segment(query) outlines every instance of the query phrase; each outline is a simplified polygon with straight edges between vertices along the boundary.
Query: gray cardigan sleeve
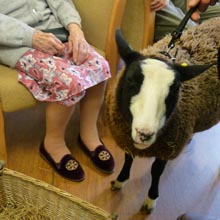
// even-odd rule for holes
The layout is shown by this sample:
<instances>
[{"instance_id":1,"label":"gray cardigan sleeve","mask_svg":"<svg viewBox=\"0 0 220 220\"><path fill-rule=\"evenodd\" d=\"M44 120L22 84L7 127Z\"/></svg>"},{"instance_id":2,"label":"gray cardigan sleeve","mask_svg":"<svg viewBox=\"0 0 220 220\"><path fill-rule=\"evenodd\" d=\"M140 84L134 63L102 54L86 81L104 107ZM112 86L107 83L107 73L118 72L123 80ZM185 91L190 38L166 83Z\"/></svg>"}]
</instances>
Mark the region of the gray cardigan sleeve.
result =
<instances>
[{"instance_id":1,"label":"gray cardigan sleeve","mask_svg":"<svg viewBox=\"0 0 220 220\"><path fill-rule=\"evenodd\" d=\"M0 46L19 47L32 47L32 40L33 34L35 30L34 28L18 19L16 19L10 16L0 13ZM76 9L71 0L46 0L47 3L51 10L53 14L56 18L58 22L66 28L67 28L67 25L71 23L75 23L81 26L81 19L79 14Z\"/></svg>"},{"instance_id":2,"label":"gray cardigan sleeve","mask_svg":"<svg viewBox=\"0 0 220 220\"><path fill-rule=\"evenodd\" d=\"M81 26L81 19L79 14L72 2L72 0L55 0L57 1L51 0L46 0L47 3L58 21L66 28L67 28L67 25L71 23L75 23Z\"/></svg>"},{"instance_id":3,"label":"gray cardigan sleeve","mask_svg":"<svg viewBox=\"0 0 220 220\"><path fill-rule=\"evenodd\" d=\"M34 32L35 29L20 21L14 18L0 13L0 40L0 45L14 47L24 46L31 47L32 45L32 36Z\"/></svg>"}]
</instances>

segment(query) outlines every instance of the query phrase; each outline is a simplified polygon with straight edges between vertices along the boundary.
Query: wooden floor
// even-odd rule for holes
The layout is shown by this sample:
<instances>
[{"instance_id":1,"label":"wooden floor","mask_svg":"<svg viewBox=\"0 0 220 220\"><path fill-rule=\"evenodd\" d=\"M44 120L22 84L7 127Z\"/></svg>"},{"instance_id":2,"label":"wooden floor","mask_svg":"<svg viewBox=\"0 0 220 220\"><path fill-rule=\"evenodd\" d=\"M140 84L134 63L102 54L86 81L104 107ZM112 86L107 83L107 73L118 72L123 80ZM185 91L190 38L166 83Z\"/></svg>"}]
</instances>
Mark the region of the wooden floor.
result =
<instances>
[{"instance_id":1,"label":"wooden floor","mask_svg":"<svg viewBox=\"0 0 220 220\"><path fill-rule=\"evenodd\" d=\"M73 117L68 127L67 134L67 143L73 155L81 162L86 174L86 179L80 183L70 182L57 175L39 155L38 151L38 147L44 135L44 109L42 105L35 108L15 113L5 114L7 139L9 158L7 166L9 168L23 173L35 178L42 180L73 194L111 213L117 213L119 216L118 220L176 220L177 216L186 212L195 212L220 217L220 130L219 124L206 132L196 134L192 141L178 158L168 163L167 167L161 179L160 190L160 196L156 210L149 216L142 215L138 212L146 196L150 182L150 167L153 159L144 159L136 158L133 165L130 179L122 190L118 192L114 192L110 191L110 181L116 178L122 166L123 162L124 154L117 146L106 129L100 128L103 140L115 157L116 163L116 171L111 175L104 175L95 169L88 157L81 151L77 145L78 124L77 115Z\"/></svg>"}]
</instances>

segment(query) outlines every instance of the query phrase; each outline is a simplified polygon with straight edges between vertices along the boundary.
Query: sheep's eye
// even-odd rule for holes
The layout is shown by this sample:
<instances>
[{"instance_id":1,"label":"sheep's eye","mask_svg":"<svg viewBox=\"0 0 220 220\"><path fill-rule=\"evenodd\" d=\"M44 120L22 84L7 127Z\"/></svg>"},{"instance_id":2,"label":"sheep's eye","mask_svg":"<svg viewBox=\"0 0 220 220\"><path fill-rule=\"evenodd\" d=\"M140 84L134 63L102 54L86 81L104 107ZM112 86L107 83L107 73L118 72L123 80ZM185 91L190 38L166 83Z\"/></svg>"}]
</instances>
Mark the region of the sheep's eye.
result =
<instances>
[{"instance_id":1,"label":"sheep's eye","mask_svg":"<svg viewBox=\"0 0 220 220\"><path fill-rule=\"evenodd\" d=\"M128 90L128 93L133 96L134 95L135 95L139 92L140 88L138 85L138 83L137 83L133 81L134 82L129 83L128 88L127 86Z\"/></svg>"},{"instance_id":2,"label":"sheep's eye","mask_svg":"<svg viewBox=\"0 0 220 220\"><path fill-rule=\"evenodd\" d=\"M130 84L134 83L134 79L131 77L127 77L126 80L126 82Z\"/></svg>"},{"instance_id":3,"label":"sheep's eye","mask_svg":"<svg viewBox=\"0 0 220 220\"><path fill-rule=\"evenodd\" d=\"M131 78L127 78L126 82L129 88L137 87L137 81L136 83L135 79Z\"/></svg>"},{"instance_id":4,"label":"sheep's eye","mask_svg":"<svg viewBox=\"0 0 220 220\"><path fill-rule=\"evenodd\" d=\"M126 72L125 82L127 89L128 87L129 93L136 94L138 93L143 80L143 74L141 74L141 71L140 66L138 62L135 62L129 66L129 68Z\"/></svg>"},{"instance_id":5,"label":"sheep's eye","mask_svg":"<svg viewBox=\"0 0 220 220\"><path fill-rule=\"evenodd\" d=\"M179 83L175 82L171 87L170 90L173 92L177 92L179 89Z\"/></svg>"}]
</instances>

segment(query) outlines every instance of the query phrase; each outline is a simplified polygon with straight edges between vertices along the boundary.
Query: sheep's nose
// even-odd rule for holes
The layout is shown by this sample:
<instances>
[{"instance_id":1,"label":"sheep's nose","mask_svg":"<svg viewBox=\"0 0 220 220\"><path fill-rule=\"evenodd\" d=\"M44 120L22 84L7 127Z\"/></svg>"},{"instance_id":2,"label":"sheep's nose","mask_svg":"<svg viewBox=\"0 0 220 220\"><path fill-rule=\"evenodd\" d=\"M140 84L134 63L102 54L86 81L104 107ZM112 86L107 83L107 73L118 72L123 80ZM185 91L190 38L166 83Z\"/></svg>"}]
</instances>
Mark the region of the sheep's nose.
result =
<instances>
[{"instance_id":1,"label":"sheep's nose","mask_svg":"<svg viewBox=\"0 0 220 220\"><path fill-rule=\"evenodd\" d=\"M140 139L142 142L150 140L154 134L154 132L152 133L147 133L141 132L139 133Z\"/></svg>"}]
</instances>

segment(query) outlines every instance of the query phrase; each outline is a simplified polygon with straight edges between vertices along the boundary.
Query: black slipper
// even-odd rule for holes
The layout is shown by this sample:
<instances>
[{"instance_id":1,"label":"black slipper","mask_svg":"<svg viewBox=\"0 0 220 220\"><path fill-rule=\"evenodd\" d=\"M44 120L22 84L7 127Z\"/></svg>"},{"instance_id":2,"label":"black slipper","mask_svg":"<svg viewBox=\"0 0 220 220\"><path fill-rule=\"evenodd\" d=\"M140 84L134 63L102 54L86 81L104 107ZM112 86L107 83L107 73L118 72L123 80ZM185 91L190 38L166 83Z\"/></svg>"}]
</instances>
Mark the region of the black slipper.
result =
<instances>
[{"instance_id":1,"label":"black slipper","mask_svg":"<svg viewBox=\"0 0 220 220\"><path fill-rule=\"evenodd\" d=\"M79 141L81 149L89 156L96 167L101 171L105 173L110 174L114 172L115 164L114 159L112 155L103 144L96 147L97 148L93 151L90 151L85 145L82 141L79 135Z\"/></svg>"},{"instance_id":2,"label":"black slipper","mask_svg":"<svg viewBox=\"0 0 220 220\"><path fill-rule=\"evenodd\" d=\"M70 154L68 154L64 155L60 162L58 163L55 162L50 155L46 150L43 141L40 146L40 153L42 157L46 160L55 171L63 177L64 177L70 180L78 182L84 180L85 176L84 172L78 161Z\"/></svg>"}]
</instances>

